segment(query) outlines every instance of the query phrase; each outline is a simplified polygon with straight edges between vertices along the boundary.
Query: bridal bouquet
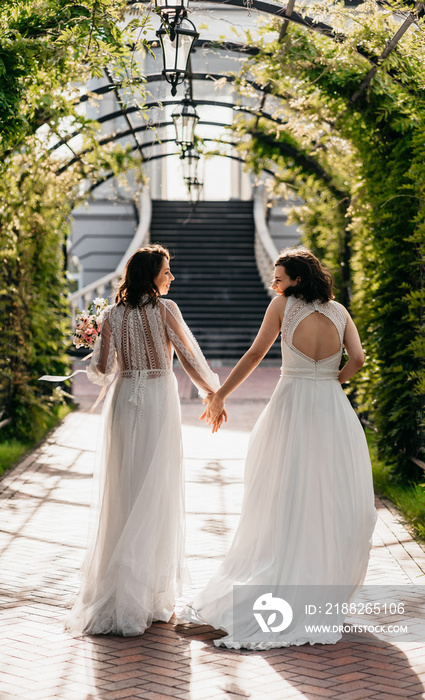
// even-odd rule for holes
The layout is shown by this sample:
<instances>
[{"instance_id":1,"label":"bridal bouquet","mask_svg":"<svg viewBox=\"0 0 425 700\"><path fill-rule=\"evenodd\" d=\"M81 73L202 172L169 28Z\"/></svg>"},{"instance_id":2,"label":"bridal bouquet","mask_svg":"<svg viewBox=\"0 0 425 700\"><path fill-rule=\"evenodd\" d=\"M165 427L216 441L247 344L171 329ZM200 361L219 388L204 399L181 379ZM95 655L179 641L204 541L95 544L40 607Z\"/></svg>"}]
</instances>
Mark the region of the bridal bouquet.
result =
<instances>
[{"instance_id":1,"label":"bridal bouquet","mask_svg":"<svg viewBox=\"0 0 425 700\"><path fill-rule=\"evenodd\" d=\"M104 311L108 308L109 304L108 299L102 298L95 298L89 305L87 310L80 311L76 308L76 328L74 333L73 342L77 348L84 347L93 350L96 339L99 335ZM59 383L71 379L76 375L80 373L86 373L85 369L78 369L69 375L44 375L39 377L39 381L46 381ZM102 391L92 409L93 410L104 396ZM85 357L87 361L91 356L91 354Z\"/></svg>"},{"instance_id":2,"label":"bridal bouquet","mask_svg":"<svg viewBox=\"0 0 425 700\"><path fill-rule=\"evenodd\" d=\"M87 310L80 311L79 309L76 309L76 328L74 333L73 342L77 348L83 347L92 350L96 340L100 332L103 313L109 304L108 299L98 297L90 303Z\"/></svg>"}]
</instances>

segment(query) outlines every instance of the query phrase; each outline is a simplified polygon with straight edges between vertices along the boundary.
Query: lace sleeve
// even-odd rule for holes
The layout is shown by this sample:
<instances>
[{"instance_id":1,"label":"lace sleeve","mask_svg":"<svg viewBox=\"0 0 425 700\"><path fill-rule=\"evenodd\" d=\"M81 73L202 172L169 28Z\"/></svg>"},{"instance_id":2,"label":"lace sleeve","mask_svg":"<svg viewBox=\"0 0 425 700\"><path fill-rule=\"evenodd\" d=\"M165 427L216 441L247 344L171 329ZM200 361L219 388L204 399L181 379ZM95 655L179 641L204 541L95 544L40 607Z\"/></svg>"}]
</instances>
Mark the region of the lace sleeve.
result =
<instances>
[{"instance_id":1,"label":"lace sleeve","mask_svg":"<svg viewBox=\"0 0 425 700\"><path fill-rule=\"evenodd\" d=\"M102 323L101 332L95 344L90 364L87 370L87 377L92 383L106 386L112 383L117 369L117 364L114 337L111 329L110 320L110 316L106 310Z\"/></svg>"},{"instance_id":2,"label":"lace sleeve","mask_svg":"<svg viewBox=\"0 0 425 700\"><path fill-rule=\"evenodd\" d=\"M185 322L177 305L170 300L162 300L166 310L165 319L166 332L175 350L179 360L182 366L199 391L200 396L204 397L209 393L217 391L220 386L218 375L214 373L208 365L206 360L196 340Z\"/></svg>"}]
</instances>

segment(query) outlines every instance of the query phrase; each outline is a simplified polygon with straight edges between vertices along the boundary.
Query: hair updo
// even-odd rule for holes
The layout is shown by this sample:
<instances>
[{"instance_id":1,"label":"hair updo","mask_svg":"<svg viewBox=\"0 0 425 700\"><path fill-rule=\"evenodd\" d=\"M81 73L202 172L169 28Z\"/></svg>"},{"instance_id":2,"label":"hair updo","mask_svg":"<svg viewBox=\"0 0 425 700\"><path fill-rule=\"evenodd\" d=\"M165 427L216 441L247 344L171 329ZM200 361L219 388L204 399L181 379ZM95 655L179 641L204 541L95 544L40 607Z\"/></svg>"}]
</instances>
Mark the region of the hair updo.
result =
<instances>
[{"instance_id":1,"label":"hair updo","mask_svg":"<svg viewBox=\"0 0 425 700\"><path fill-rule=\"evenodd\" d=\"M296 246L298 247L287 248L281 251L275 263L275 267L279 266L283 266L288 276L295 281L298 276L301 280L300 283L289 287L284 291L284 295L288 297L292 295L299 298L303 298L307 302L317 301L326 302L334 298L333 289L333 280L330 272L325 268L317 257L313 253L303 246Z\"/></svg>"},{"instance_id":2,"label":"hair updo","mask_svg":"<svg viewBox=\"0 0 425 700\"><path fill-rule=\"evenodd\" d=\"M158 289L155 284L154 280L160 272L163 264L164 259L170 260L170 254L168 249L159 244L151 244L137 250L128 261L125 268L116 294L115 301L117 305L123 304L128 305L134 308L141 304L144 306L149 303L155 305L160 294Z\"/></svg>"}]
</instances>

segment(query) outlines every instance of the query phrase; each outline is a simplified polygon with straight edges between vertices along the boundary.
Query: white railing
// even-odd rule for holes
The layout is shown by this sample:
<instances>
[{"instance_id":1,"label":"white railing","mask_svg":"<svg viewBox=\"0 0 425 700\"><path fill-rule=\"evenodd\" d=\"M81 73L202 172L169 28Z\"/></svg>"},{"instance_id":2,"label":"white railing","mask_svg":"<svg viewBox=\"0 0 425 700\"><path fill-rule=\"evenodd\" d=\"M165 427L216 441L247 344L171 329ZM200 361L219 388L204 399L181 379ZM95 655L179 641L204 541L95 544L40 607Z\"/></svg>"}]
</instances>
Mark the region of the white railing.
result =
<instances>
[{"instance_id":1,"label":"white railing","mask_svg":"<svg viewBox=\"0 0 425 700\"><path fill-rule=\"evenodd\" d=\"M274 262L278 256L278 251L272 239L266 222L267 192L264 185L260 184L255 187L254 192L254 211L255 233L255 255L258 269L264 285L267 290L270 297L276 296L273 291L269 289L273 277L274 269Z\"/></svg>"},{"instance_id":2,"label":"white railing","mask_svg":"<svg viewBox=\"0 0 425 700\"><path fill-rule=\"evenodd\" d=\"M96 281L69 295L69 299L71 307L72 319L71 323L75 323L75 308L86 308L93 298L103 296L107 287L113 287L120 279L125 266L129 258L138 248L150 242L150 229L152 209L152 203L149 188L145 187L141 195L140 206L140 219L139 224L129 245L114 271L102 277Z\"/></svg>"}]
</instances>

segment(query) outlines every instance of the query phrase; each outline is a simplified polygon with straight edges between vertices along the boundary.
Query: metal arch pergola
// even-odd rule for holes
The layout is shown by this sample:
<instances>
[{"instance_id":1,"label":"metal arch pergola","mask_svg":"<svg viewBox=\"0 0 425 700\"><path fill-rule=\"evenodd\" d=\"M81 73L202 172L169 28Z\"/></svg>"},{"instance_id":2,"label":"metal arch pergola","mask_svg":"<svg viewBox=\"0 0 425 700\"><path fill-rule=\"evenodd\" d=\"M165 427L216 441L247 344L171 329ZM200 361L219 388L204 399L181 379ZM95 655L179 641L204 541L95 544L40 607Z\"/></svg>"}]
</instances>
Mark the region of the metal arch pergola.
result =
<instances>
[{"instance_id":1,"label":"metal arch pergola","mask_svg":"<svg viewBox=\"0 0 425 700\"><path fill-rule=\"evenodd\" d=\"M99 144L103 145L131 135L135 138L135 145L129 150L132 152L175 141L172 139L163 139L156 138L148 142L140 143L137 138L137 134L147 131L172 126L173 122L168 120L151 124L146 124L109 135L99 140ZM314 173L326 181L329 187L329 177L320 165L312 158L298 151L295 146L291 146L282 143L279 147L296 160L301 160ZM279 125L286 124L284 120L276 119L264 112L259 114L258 110L251 110L244 108L240 111L250 113L254 116L262 116ZM210 100L195 100L193 104L198 105L205 104L233 109L231 104ZM80 160L88 151L83 151L71 159L57 171L58 175L62 173L69 167ZM180 152L146 156L142 152L143 162L145 163L172 155L180 155ZM225 122L219 121L201 120L200 124L206 126L219 127L230 126ZM90 193L100 185L113 177L113 172L108 176L100 178L89 189ZM242 157L216 152L215 156L229 158L242 162L246 162ZM223 144L236 148L237 144L226 140ZM203 142L216 142L217 139L203 138ZM263 172L275 176L273 171L264 168ZM335 192L338 197L344 197L346 193ZM114 112L115 117L120 112ZM150 106L157 106L156 102ZM177 102L170 102L171 105Z\"/></svg>"},{"instance_id":2,"label":"metal arch pergola","mask_svg":"<svg viewBox=\"0 0 425 700\"><path fill-rule=\"evenodd\" d=\"M336 31L329 25L299 13L294 10L296 0L288 0L287 5L283 6L261 0L252 0L252 5L250 9L255 10L262 14L269 14L283 19L279 37L279 41L283 41L289 22L292 22L310 30L316 31L338 42L342 42L347 38L342 32ZM412 0L405 0L405 4L413 8L393 37L388 43L379 57L373 56L362 46L357 46L355 50L372 64L372 68L366 79L365 88L371 80L382 63L392 51L408 28L419 19L425 16L425 3ZM246 0L208 0L208 4L221 5L246 9ZM348 7L356 7L362 4L363 0L344 0L344 5ZM152 0L128 0L128 6L141 2L147 4ZM403 86L396 78L393 71L389 70L387 74ZM377 4L384 6L386 0L377 0ZM248 54L250 49L240 44ZM229 44L229 48L233 45L237 51L238 44ZM354 101L359 97L355 94L351 99ZM195 44L201 43L205 45L209 42L200 42ZM257 51L251 49L254 55ZM358 95L365 89L362 88ZM215 42L210 42L212 46Z\"/></svg>"},{"instance_id":3,"label":"metal arch pergola","mask_svg":"<svg viewBox=\"0 0 425 700\"><path fill-rule=\"evenodd\" d=\"M273 116L263 110L251 109L243 105L236 105L218 100L196 99L192 101L194 106L210 106L230 109L234 112L245 113L264 118L278 125L285 125L287 121ZM118 131L99 139L99 145L106 145L114 141L151 130L160 129L173 125L173 121L166 121L144 124L140 126L135 126L130 123L130 127L122 131ZM97 120L101 124L109 121L138 111L138 107L130 107L122 110L118 110L105 115ZM149 109L177 105L178 101L172 100L148 102L143 106ZM141 152L146 148L161 144L170 141L170 139L157 138L149 142L137 142L137 147ZM58 176L90 151L86 150L73 156L67 163L57 170ZM200 120L199 124L205 126L221 127L230 126L227 122L221 121ZM67 144L67 140L62 140L53 145L50 150L55 150L62 146ZM69 140L77 136L79 132L73 132L68 139ZM150 159L142 153L143 160L146 162Z\"/></svg>"},{"instance_id":4,"label":"metal arch pergola","mask_svg":"<svg viewBox=\"0 0 425 700\"><path fill-rule=\"evenodd\" d=\"M119 109L97 119L98 123L104 123L120 117L124 118L128 128L123 131L118 131L99 140L100 146L132 135L135 145L131 150L140 152L144 162L177 154L163 154L147 157L142 150L170 140L156 139L147 143L140 142L137 135L141 132L151 129L166 127L173 123L168 121L140 126L134 126L129 115L138 111L138 107L125 107L119 92L122 85L121 81L115 82L110 72L106 70L107 84L91 91L80 98L79 103L83 103L89 99L91 95L101 95L114 91ZM252 9L264 14L269 14L283 18L279 39L283 39L289 22L293 22L310 30L316 31L338 42L344 41L345 37L341 32L336 32L331 26L302 15L294 10L295 0L289 0L285 7L261 0L253 0ZM414 22L425 14L423 2L415 5L414 13L411 11L394 36L387 44L384 50L378 58L367 55L364 49L357 47L357 51L373 65L359 87L352 96L350 102L354 104L369 84L385 59L395 47L403 35ZM256 109L240 104L227 103L213 100L193 100L194 106L203 105L226 107L236 112L250 114L257 117L257 122L262 117L280 125L284 124L285 120L277 119L263 110L267 95L272 93L270 85L261 85L252 80L245 81L262 95L260 106ZM258 50L239 43L207 41L198 40L194 47L211 48L252 55L256 55ZM75 131L52 146L50 150L55 150L64 145L69 147L73 157L57 171L57 175L65 171L68 167L82 158L88 151L75 154L69 146L69 141L80 133ZM221 74L205 73L194 73L189 76L190 81L213 81L225 78L227 82L235 81L234 77ZM209 0L208 4L221 5L247 9L244 0ZM148 102L144 107L148 109L179 104L176 100ZM162 73L148 74L143 82L150 83L162 80ZM221 122L213 122L201 120L198 125L213 126L229 126ZM393 80L408 90L397 78L393 71L385 71ZM107 179L111 178L112 174L100 179L89 189L94 189ZM361 0L345 1L347 6L356 6L361 4ZM216 154L242 161L240 157L223 154ZM286 96L273 93L273 97L284 99ZM139 0L129 0L128 6L136 4Z\"/></svg>"},{"instance_id":5,"label":"metal arch pergola","mask_svg":"<svg viewBox=\"0 0 425 700\"><path fill-rule=\"evenodd\" d=\"M385 70L382 63L395 47L408 28L420 18L425 15L425 2L417 5L414 13L410 13L394 36L389 42L379 57L373 56L361 46L356 47L357 53L368 61L372 65L371 74L366 75L367 81L367 86L375 74L378 68L382 69L392 80L409 93L409 87L397 78L396 70ZM330 26L320 22L316 22L310 18L300 16L296 13L291 13L293 15L285 17L282 26L286 29L288 22L292 21L310 30L319 32L338 42L343 42L346 37L340 32L336 32ZM229 51L254 56L260 51L254 47L249 47L240 43L211 41L213 40L197 40L194 44L194 48L209 48ZM106 85L92 90L91 94L102 95L120 88L123 82L111 82ZM281 17L286 8L279 8L269 3L261 3L257 2L255 7L261 4L273 9L268 10L269 14ZM231 3L226 0L211 0L211 2L241 6L243 5L236 0ZM269 87L252 82L253 86L263 92L269 92ZM80 96L79 105L90 98L90 93ZM362 0L350 2L344 4L356 6L361 4ZM149 83L158 78L147 75L145 82ZM290 4L295 5L295 0L290 0ZM215 74L215 79L224 76ZM282 31L279 38L283 39L284 35ZM358 98L353 96L352 101ZM151 44L156 43L151 40Z\"/></svg>"},{"instance_id":6,"label":"metal arch pergola","mask_svg":"<svg viewBox=\"0 0 425 700\"><path fill-rule=\"evenodd\" d=\"M153 161L158 160L172 156L177 156L181 155L180 151L175 151L173 152L165 153L153 155L146 158L146 163ZM114 177L114 173L112 172L98 179L89 189L88 192L91 193L98 187ZM232 154L220 153L216 153L215 155L242 163L245 163L244 158ZM275 174L271 169L264 168L263 172L275 178ZM162 141L162 143L169 143L174 142L174 139L167 139ZM235 142L226 142L226 145L236 147ZM214 139L205 138L204 142L214 142ZM153 145L157 143L156 140L145 145ZM137 146L133 146L131 151L137 151Z\"/></svg>"},{"instance_id":7,"label":"metal arch pergola","mask_svg":"<svg viewBox=\"0 0 425 700\"><path fill-rule=\"evenodd\" d=\"M312 29L337 40L340 36L343 40L344 35L334 30L331 26L325 23L316 21L315 19L299 13L294 10L295 0L289 0L285 6L264 0L253 0L250 11L254 10L262 14L268 14L283 18L283 25L286 27L288 22L293 22L309 29ZM247 11L246 0L208 0L208 4L240 8ZM425 16L424 3L418 3L414 0L405 0L406 7L414 8L415 20ZM362 4L364 0L345 0L344 5L348 7L356 7ZM152 0L128 0L127 5L130 7L134 5L145 4L149 4ZM382 1L376 4L384 5L385 3Z\"/></svg>"},{"instance_id":8,"label":"metal arch pergola","mask_svg":"<svg viewBox=\"0 0 425 700\"><path fill-rule=\"evenodd\" d=\"M282 125L288 122L285 120L274 117L263 110L252 109L244 105L205 99L192 99L193 106L209 106L222 107L236 112L247 113L257 116L263 117L277 124ZM99 140L99 145L104 145L113 140L128 136L134 132L145 130L147 128L159 128L174 124L169 120L168 122L154 123L143 125L143 127L134 127L122 132L116 132L114 136L108 136ZM96 120L99 123L104 123L139 111L138 107L132 106L117 110L101 117ZM143 105L146 109L160 108L168 106L175 106L179 104L178 100L159 100L151 102L148 102ZM68 141L77 136L79 132L75 131L68 135L67 139L61 139L48 150L53 151L68 143ZM59 174L71 164L76 161L76 157L63 168L58 171ZM202 74L202 79L207 79L211 77L211 74ZM162 76L160 74L154 77L159 80ZM225 122L215 125L220 126L225 126ZM200 79L197 75L193 75L193 79ZM205 124L205 121L201 121L200 124ZM140 144L144 148L146 144Z\"/></svg>"}]
</instances>

